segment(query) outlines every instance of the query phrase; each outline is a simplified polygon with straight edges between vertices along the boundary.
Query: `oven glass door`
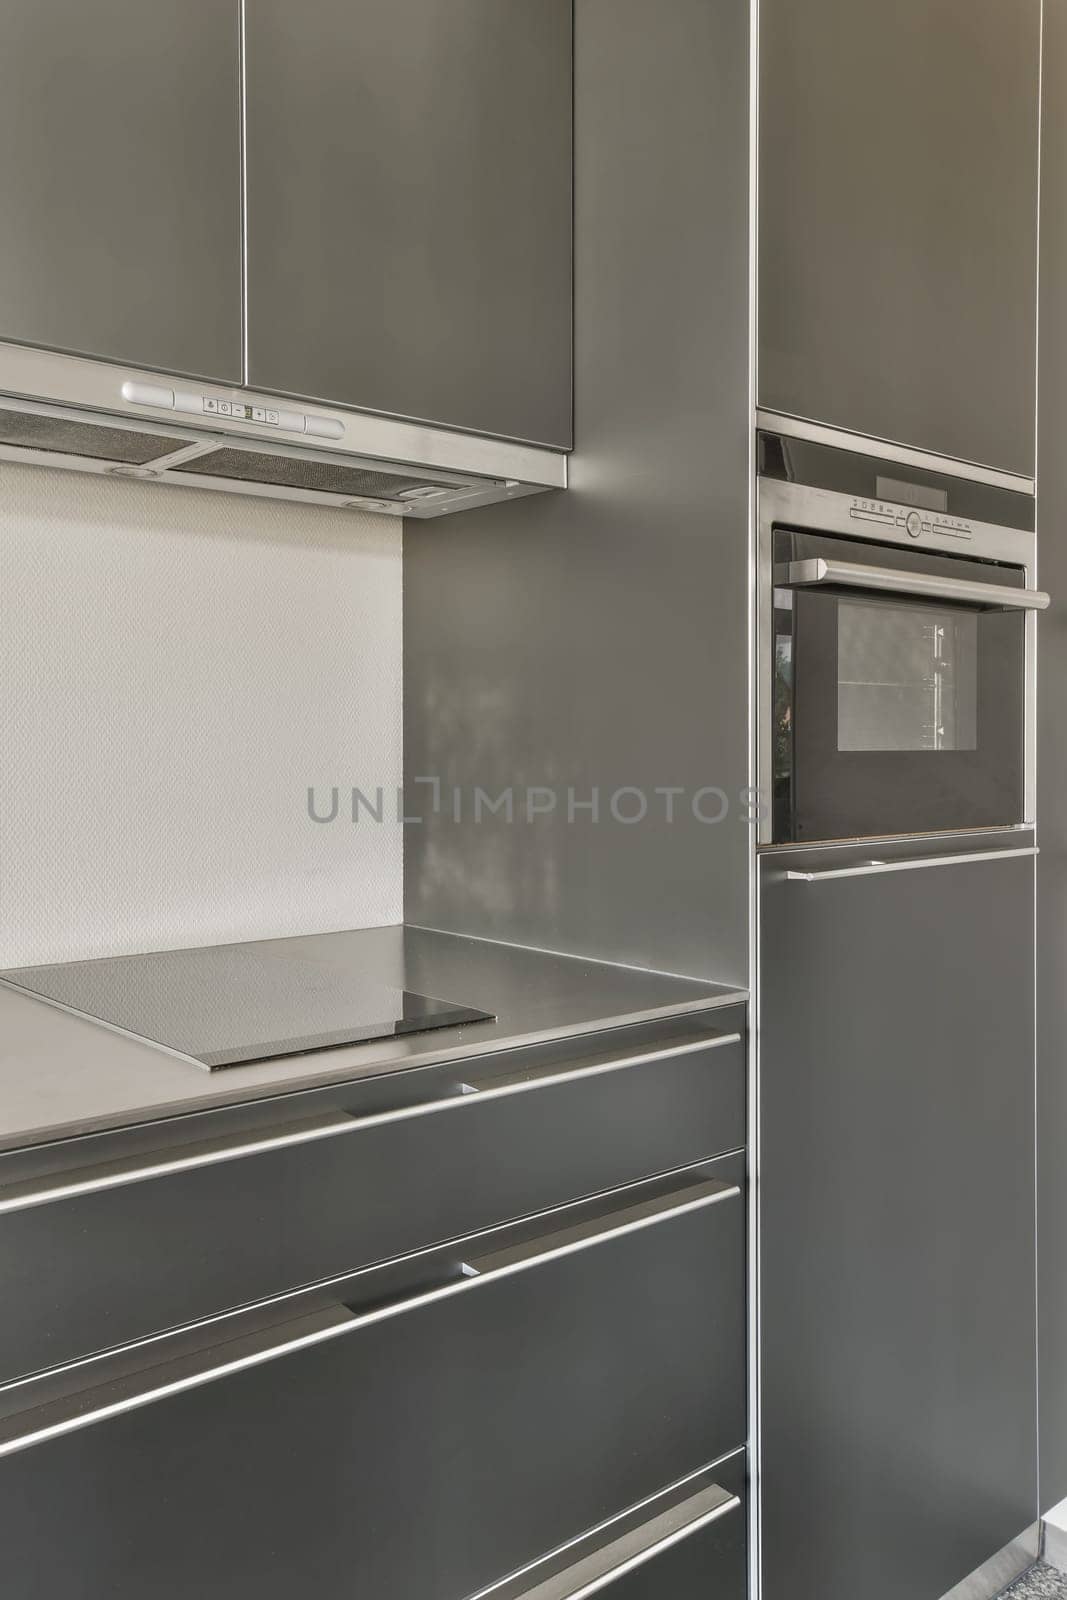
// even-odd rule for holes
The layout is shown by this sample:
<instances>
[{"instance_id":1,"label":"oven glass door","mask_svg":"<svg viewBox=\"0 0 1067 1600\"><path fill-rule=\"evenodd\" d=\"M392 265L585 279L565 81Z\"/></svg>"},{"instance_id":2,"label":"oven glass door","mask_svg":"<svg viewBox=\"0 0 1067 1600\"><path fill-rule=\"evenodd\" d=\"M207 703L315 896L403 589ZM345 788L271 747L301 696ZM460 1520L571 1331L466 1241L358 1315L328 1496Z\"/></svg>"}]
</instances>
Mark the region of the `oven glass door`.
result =
<instances>
[{"instance_id":1,"label":"oven glass door","mask_svg":"<svg viewBox=\"0 0 1067 1600\"><path fill-rule=\"evenodd\" d=\"M1023 614L871 592L798 589L775 591L775 840L806 841L1013 825L1023 820L1025 618Z\"/></svg>"}]
</instances>

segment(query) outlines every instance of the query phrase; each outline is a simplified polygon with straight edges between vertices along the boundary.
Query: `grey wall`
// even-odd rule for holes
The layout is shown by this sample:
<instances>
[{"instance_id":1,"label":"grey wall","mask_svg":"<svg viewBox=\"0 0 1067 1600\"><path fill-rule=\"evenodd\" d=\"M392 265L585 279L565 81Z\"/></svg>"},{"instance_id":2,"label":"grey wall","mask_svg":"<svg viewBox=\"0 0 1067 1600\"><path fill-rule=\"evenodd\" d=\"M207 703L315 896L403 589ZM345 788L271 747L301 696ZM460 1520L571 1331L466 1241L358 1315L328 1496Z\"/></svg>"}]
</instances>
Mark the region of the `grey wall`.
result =
<instances>
[{"instance_id":1,"label":"grey wall","mask_svg":"<svg viewBox=\"0 0 1067 1600\"><path fill-rule=\"evenodd\" d=\"M1041 1503L1046 1509L1067 1495L1067 849L1067 452L1063 446L1067 425L1067 0L1045 0L1042 181L1038 468L1038 538L1041 586L1052 592L1053 604L1039 622L1038 905L1038 1214Z\"/></svg>"},{"instance_id":2,"label":"grey wall","mask_svg":"<svg viewBox=\"0 0 1067 1600\"><path fill-rule=\"evenodd\" d=\"M735 982L747 977L747 829L737 799L746 781L748 342L748 6L745 0L576 0L576 449L570 491L405 529L405 760L413 811L427 818L405 832L406 915L415 923ZM630 825L611 820L607 802L621 785L642 789L650 802L649 819ZM731 813L715 826L695 819L691 796L707 784L727 791ZM492 795L515 788L516 818L470 816L475 785ZM420 775L460 788L464 815L455 822L446 790L441 815L426 815L432 792L411 782ZM602 820L567 820L567 790L585 800L595 785L601 790ZM525 787L546 786L557 794L556 812L524 820ZM672 824L656 786L681 787ZM619 808L636 812L641 801L630 794Z\"/></svg>"}]
</instances>

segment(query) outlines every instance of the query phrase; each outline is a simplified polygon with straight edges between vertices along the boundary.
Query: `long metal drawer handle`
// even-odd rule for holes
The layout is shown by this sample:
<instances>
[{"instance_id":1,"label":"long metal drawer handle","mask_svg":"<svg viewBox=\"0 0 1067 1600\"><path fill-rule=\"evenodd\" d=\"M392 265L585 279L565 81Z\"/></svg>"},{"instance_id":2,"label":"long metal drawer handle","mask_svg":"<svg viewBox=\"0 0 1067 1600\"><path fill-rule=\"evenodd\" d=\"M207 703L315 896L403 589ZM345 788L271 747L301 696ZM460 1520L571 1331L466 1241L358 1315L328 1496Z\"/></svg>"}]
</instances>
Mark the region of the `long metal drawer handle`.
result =
<instances>
[{"instance_id":1,"label":"long metal drawer handle","mask_svg":"<svg viewBox=\"0 0 1067 1600\"><path fill-rule=\"evenodd\" d=\"M742 1042L740 1032L708 1034L700 1038L574 1068L546 1067L495 1079L469 1079L459 1084L459 1092L440 1099L358 1117L339 1111L281 1125L268 1131L181 1145L176 1153L164 1151L148 1156L138 1155L0 1187L0 1215L95 1192L344 1134L356 1133L423 1116L458 1110L471 1105Z\"/></svg>"},{"instance_id":2,"label":"long metal drawer handle","mask_svg":"<svg viewBox=\"0 0 1067 1600\"><path fill-rule=\"evenodd\" d=\"M470 1259L443 1283L359 1313L342 1305L322 1308L285 1323L238 1338L101 1385L97 1404L90 1389L0 1420L0 1457L185 1391L416 1310L621 1237L728 1200L741 1198L741 1185L706 1178L648 1200L635 1201L601 1213L586 1223L541 1234L513 1250Z\"/></svg>"},{"instance_id":3,"label":"long metal drawer handle","mask_svg":"<svg viewBox=\"0 0 1067 1600\"><path fill-rule=\"evenodd\" d=\"M834 585L967 603L993 609L1045 610L1050 602L1050 595L1045 592L873 566L819 557L790 562L781 578L776 574L775 582L784 587L802 587Z\"/></svg>"},{"instance_id":4,"label":"long metal drawer handle","mask_svg":"<svg viewBox=\"0 0 1067 1600\"><path fill-rule=\"evenodd\" d=\"M476 1256L464 1262L463 1271L469 1277L499 1277L564 1256L672 1217L729 1199L741 1197L740 1185L709 1179L689 1186L679 1195L678 1191L619 1207L606 1215L600 1214L574 1225L542 1234L514 1246Z\"/></svg>"},{"instance_id":5,"label":"long metal drawer handle","mask_svg":"<svg viewBox=\"0 0 1067 1600\"><path fill-rule=\"evenodd\" d=\"M483 1100L524 1091L597 1076L636 1066L644 1065L709 1049L742 1043L741 1032L704 1034L698 1039L638 1052L577 1068L563 1068L551 1065L528 1069L511 1074L494 1077L466 1077L461 1086L464 1094L477 1094ZM440 1102L430 1108L441 1109Z\"/></svg>"},{"instance_id":6,"label":"long metal drawer handle","mask_svg":"<svg viewBox=\"0 0 1067 1600\"><path fill-rule=\"evenodd\" d=\"M814 883L830 880L998 860L1036 856L1039 852L1038 846L993 851L949 854L924 858L896 860L872 860L855 866L807 871L789 869L784 875L788 881Z\"/></svg>"},{"instance_id":7,"label":"long metal drawer handle","mask_svg":"<svg viewBox=\"0 0 1067 1600\"><path fill-rule=\"evenodd\" d=\"M510 1583L486 1596L485 1600L540 1600L583 1600L601 1591L667 1550L741 1507L742 1502L738 1496L713 1483L683 1501L623 1534L578 1557L566 1567L530 1586L519 1588ZM589 1542L582 1539L580 1547Z\"/></svg>"}]
</instances>

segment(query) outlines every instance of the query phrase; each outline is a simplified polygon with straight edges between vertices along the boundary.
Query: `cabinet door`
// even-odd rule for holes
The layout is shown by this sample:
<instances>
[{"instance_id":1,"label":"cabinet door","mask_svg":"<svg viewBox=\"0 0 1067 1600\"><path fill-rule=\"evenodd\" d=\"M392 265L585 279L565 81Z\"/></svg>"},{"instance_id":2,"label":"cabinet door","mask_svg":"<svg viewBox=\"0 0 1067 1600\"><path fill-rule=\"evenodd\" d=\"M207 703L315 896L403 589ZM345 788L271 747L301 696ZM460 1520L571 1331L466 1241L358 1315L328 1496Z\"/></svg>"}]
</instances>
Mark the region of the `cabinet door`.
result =
<instances>
[{"instance_id":1,"label":"cabinet door","mask_svg":"<svg viewBox=\"0 0 1067 1600\"><path fill-rule=\"evenodd\" d=\"M571 0L301 0L257 0L247 8L248 319L250 380L256 387L489 433L566 446L571 438Z\"/></svg>"},{"instance_id":2,"label":"cabinet door","mask_svg":"<svg viewBox=\"0 0 1067 1600\"><path fill-rule=\"evenodd\" d=\"M339 1287L333 1308L302 1316L281 1302L274 1326L240 1339L208 1326L211 1349L164 1367L152 1346L132 1350L127 1379L96 1384L64 1402L11 1418L0 1429L0 1530L5 1592L22 1600L186 1600L195 1595L225 1595L227 1600L292 1600L296 1594L446 1600L472 1595L742 1446L746 1417L743 1165L734 1160L569 1212L555 1211L509 1237L494 1233L454 1244L448 1261L409 1260L405 1292L384 1297L375 1280Z\"/></svg>"},{"instance_id":3,"label":"cabinet door","mask_svg":"<svg viewBox=\"0 0 1067 1600\"><path fill-rule=\"evenodd\" d=\"M0 251L0 338L172 371L240 380L239 6L231 0L5 0L0 27L0 209L5 243Z\"/></svg>"},{"instance_id":4,"label":"cabinet door","mask_svg":"<svg viewBox=\"0 0 1067 1600\"><path fill-rule=\"evenodd\" d=\"M762 0L760 113L759 401L764 407L1027 475L1034 471L1037 153L1040 2L1026 0Z\"/></svg>"},{"instance_id":5,"label":"cabinet door","mask_svg":"<svg viewBox=\"0 0 1067 1600\"><path fill-rule=\"evenodd\" d=\"M761 1011L762 1540L765 1600L928 1600L946 1594L1036 1519L1033 943L1033 858L1025 857L871 871L869 847L765 856L761 870ZM886 865L923 857L915 846L878 846ZM788 878L787 872L865 867L858 876ZM1019 835L1007 835L1001 848L1019 848Z\"/></svg>"}]
</instances>

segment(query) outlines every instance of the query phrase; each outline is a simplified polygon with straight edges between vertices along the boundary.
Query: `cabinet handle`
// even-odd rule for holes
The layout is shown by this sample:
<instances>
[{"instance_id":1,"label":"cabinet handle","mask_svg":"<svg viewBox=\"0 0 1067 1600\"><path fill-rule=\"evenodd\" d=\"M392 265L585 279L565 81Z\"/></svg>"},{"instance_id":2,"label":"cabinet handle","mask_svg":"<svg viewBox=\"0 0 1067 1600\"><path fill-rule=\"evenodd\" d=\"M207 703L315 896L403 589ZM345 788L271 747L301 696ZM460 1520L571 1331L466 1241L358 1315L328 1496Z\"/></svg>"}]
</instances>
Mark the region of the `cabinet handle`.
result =
<instances>
[{"instance_id":1,"label":"cabinet handle","mask_svg":"<svg viewBox=\"0 0 1067 1600\"><path fill-rule=\"evenodd\" d=\"M811 883L837 879L997 860L1036 856L1039 852L1038 846L1003 850L939 855L925 858L894 860L871 860L855 866L807 871L789 869L784 875L788 881Z\"/></svg>"},{"instance_id":2,"label":"cabinet handle","mask_svg":"<svg viewBox=\"0 0 1067 1600\"><path fill-rule=\"evenodd\" d=\"M651 1199L607 1207L583 1223L541 1234L514 1248L461 1261L440 1283L357 1313L344 1305L328 1306L117 1378L104 1379L96 1386L0 1419L0 1457L174 1395L464 1293L470 1293L520 1271L533 1269L579 1251L742 1195L740 1185L707 1179L689 1183ZM131 1349L147 1349L153 1340Z\"/></svg>"},{"instance_id":3,"label":"cabinet handle","mask_svg":"<svg viewBox=\"0 0 1067 1600\"><path fill-rule=\"evenodd\" d=\"M489 1077L468 1077L461 1086L463 1094L476 1094L485 1099L596 1076L718 1047L741 1043L741 1034L737 1032L707 1034L698 1039L638 1052L583 1067L569 1068L553 1065L529 1069L505 1076Z\"/></svg>"},{"instance_id":4,"label":"cabinet handle","mask_svg":"<svg viewBox=\"0 0 1067 1600\"><path fill-rule=\"evenodd\" d=\"M989 609L1024 610L1045 610L1051 598L1047 592L986 583L982 581L962 580L898 569L891 569L823 558L809 558L788 563L786 571L775 581L784 587L812 587L828 585L970 604Z\"/></svg>"},{"instance_id":5,"label":"cabinet handle","mask_svg":"<svg viewBox=\"0 0 1067 1600\"><path fill-rule=\"evenodd\" d=\"M697 1492L628 1531L594 1545L591 1536L579 1541L574 1559L548 1576L540 1578L529 1572L486 1595L484 1600L586 1600L677 1544L741 1507L740 1497L712 1482Z\"/></svg>"},{"instance_id":6,"label":"cabinet handle","mask_svg":"<svg viewBox=\"0 0 1067 1600\"><path fill-rule=\"evenodd\" d=\"M707 1180L689 1186L680 1194L676 1191L616 1208L573 1225L542 1234L513 1246L470 1258L463 1263L463 1272L470 1277L504 1276L516 1271L562 1257L663 1220L741 1196L740 1185Z\"/></svg>"},{"instance_id":7,"label":"cabinet handle","mask_svg":"<svg viewBox=\"0 0 1067 1600\"><path fill-rule=\"evenodd\" d=\"M185 1144L172 1150L131 1156L0 1187L0 1215L215 1164L340 1135L356 1133L427 1115L459 1110L476 1104L741 1042L740 1032L707 1034L696 1039L576 1067L548 1066L497 1078L471 1078L459 1084L458 1091L439 1099L363 1116L333 1111L311 1118L280 1124L272 1129Z\"/></svg>"}]
</instances>

